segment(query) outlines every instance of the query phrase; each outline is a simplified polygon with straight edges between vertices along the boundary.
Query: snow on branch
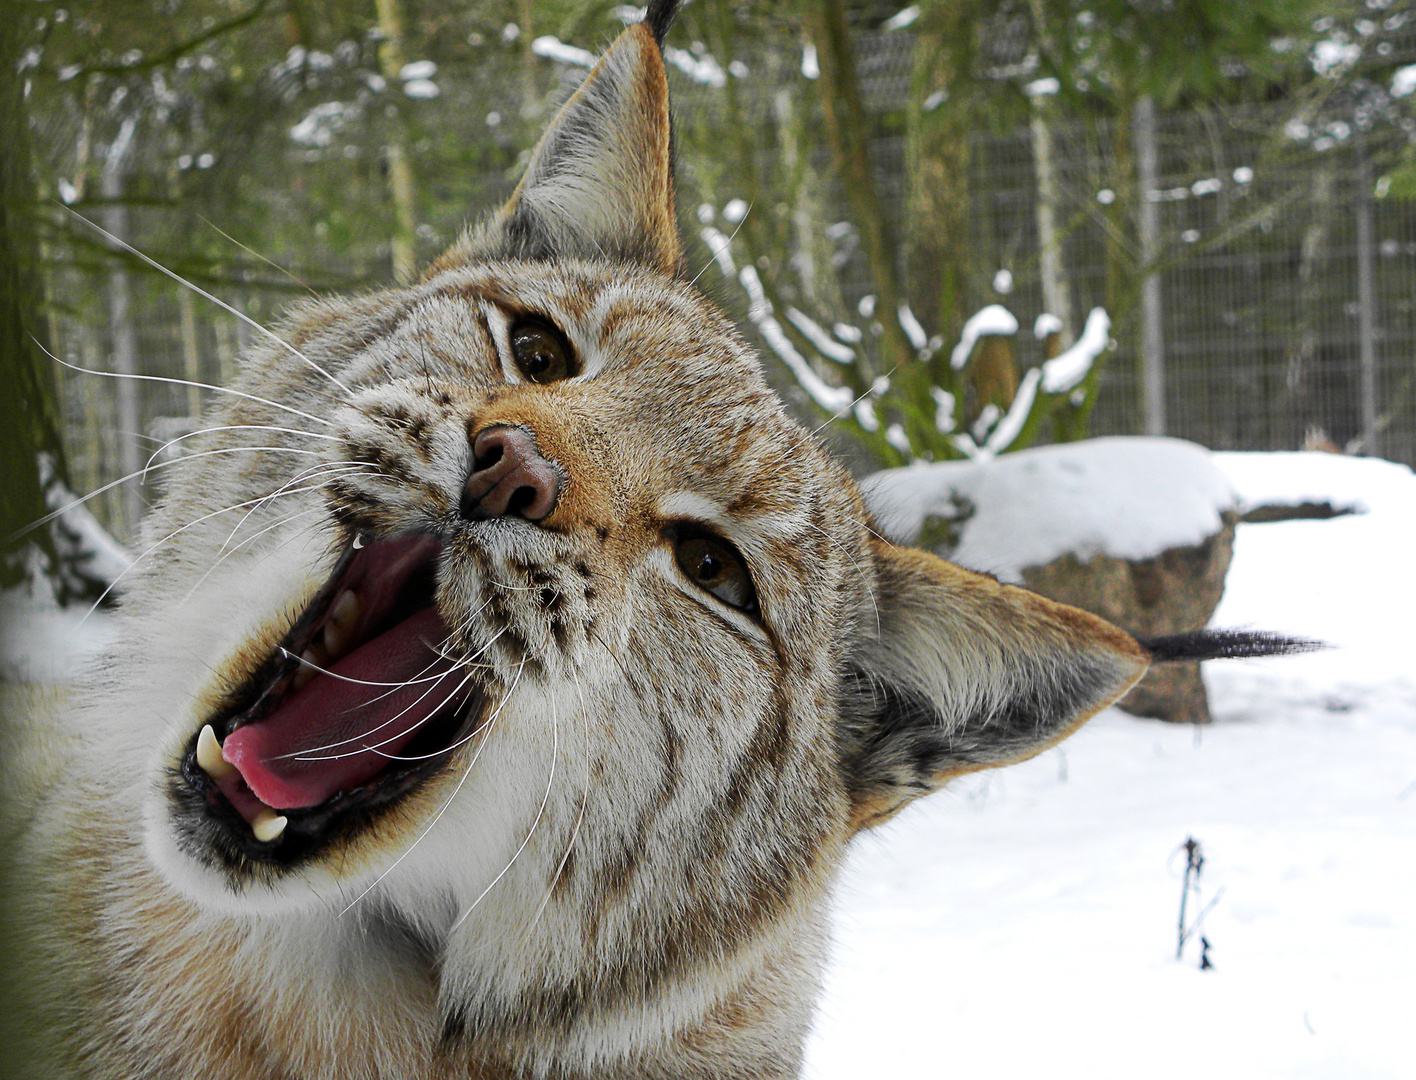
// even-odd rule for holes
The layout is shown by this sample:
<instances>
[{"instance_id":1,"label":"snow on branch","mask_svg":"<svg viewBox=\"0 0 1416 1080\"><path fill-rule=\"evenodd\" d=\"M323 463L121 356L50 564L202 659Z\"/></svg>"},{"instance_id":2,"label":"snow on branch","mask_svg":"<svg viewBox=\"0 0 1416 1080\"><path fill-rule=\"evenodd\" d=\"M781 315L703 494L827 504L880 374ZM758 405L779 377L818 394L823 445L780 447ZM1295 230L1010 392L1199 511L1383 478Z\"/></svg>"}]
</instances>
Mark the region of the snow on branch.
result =
<instances>
[{"instance_id":1,"label":"snow on branch","mask_svg":"<svg viewBox=\"0 0 1416 1080\"><path fill-rule=\"evenodd\" d=\"M1074 388L1087 376L1095 362L1110 345L1110 318L1104 309L1096 307L1089 313L1082 335L1074 345L1042 365L1042 390L1051 394L1066 393Z\"/></svg>"},{"instance_id":2,"label":"snow on branch","mask_svg":"<svg viewBox=\"0 0 1416 1080\"><path fill-rule=\"evenodd\" d=\"M972 316L964 325L959 342L951 353L951 367L955 370L961 370L967 363L979 338L986 336L1013 336L1018 330L1018 320L1005 308L1000 305L989 305Z\"/></svg>"},{"instance_id":3,"label":"snow on branch","mask_svg":"<svg viewBox=\"0 0 1416 1080\"><path fill-rule=\"evenodd\" d=\"M787 318L811 343L814 348L823 356L838 363L845 364L853 363L856 358L854 351L836 341L815 321L794 307L787 307L785 314Z\"/></svg>"},{"instance_id":4,"label":"snow on branch","mask_svg":"<svg viewBox=\"0 0 1416 1080\"><path fill-rule=\"evenodd\" d=\"M594 54L585 49L564 43L554 36L548 35L536 38L532 43L531 49L534 54L551 60L587 68L593 68L596 62Z\"/></svg>"},{"instance_id":5,"label":"snow on branch","mask_svg":"<svg viewBox=\"0 0 1416 1080\"><path fill-rule=\"evenodd\" d=\"M750 304L748 316L773 352L785 363L800 386L820 408L829 413L836 413L850 408L855 396L849 387L835 387L828 384L816 374L804 357L796 350L775 318L755 267L747 265L738 272L738 279L748 294Z\"/></svg>"}]
</instances>

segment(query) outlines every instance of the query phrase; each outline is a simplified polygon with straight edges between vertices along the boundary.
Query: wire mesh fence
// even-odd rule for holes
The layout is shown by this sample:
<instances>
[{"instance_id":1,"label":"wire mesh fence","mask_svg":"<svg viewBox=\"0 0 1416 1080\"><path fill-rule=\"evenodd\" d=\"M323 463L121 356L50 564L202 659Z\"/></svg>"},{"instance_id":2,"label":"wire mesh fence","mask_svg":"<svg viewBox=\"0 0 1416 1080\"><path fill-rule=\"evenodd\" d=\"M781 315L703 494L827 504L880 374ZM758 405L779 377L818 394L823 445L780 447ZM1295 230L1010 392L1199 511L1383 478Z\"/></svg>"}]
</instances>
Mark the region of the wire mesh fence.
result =
<instances>
[{"instance_id":1,"label":"wire mesh fence","mask_svg":"<svg viewBox=\"0 0 1416 1080\"><path fill-rule=\"evenodd\" d=\"M1277 450L1309 446L1334 447L1416 463L1416 323L1416 204L1382 196L1374 161L1390 161L1392 134L1346 132L1327 138L1293 130L1288 108L1248 108L1163 115L1157 125L1159 170L1149 197L1157 208L1161 241L1153 269L1159 281L1159 333L1165 380L1163 431L1218 449ZM1028 131L979 140L975 147L973 188L987 209L975 215L975 243L1003 265L1014 261L1014 294L1002 299L1025 318L1043 309L1035 264L1037 192ZM1074 124L1058 132L1054 142L1067 220L1062 247L1076 318L1094 303L1105 303L1115 260L1138 261L1139 252L1109 253L1107 206L1123 196L1095 179L1116 172L1099 161L1115 143L1114 133ZM1118 335L1092 425L1096 433L1134 433L1146 429L1138 372L1140 347L1135 333Z\"/></svg>"}]
</instances>

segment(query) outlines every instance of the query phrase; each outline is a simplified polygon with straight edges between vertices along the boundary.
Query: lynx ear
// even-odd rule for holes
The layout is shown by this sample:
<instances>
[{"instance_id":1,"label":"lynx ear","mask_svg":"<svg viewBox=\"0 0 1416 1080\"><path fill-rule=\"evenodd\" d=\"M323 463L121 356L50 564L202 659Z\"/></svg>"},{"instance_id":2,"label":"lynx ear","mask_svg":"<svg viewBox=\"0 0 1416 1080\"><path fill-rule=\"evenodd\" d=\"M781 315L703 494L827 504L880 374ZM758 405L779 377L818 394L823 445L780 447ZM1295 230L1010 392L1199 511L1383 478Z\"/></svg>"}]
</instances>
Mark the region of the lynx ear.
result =
<instances>
[{"instance_id":1,"label":"lynx ear","mask_svg":"<svg viewBox=\"0 0 1416 1080\"><path fill-rule=\"evenodd\" d=\"M852 795L854 825L860 829L883 821L911 801L963 773L1023 760L1060 741L1096 712L1122 695L1146 670L1149 654L1129 635L1095 616L960 568L926 553L875 543L877 621L851 657L841 706L843 764Z\"/></svg>"},{"instance_id":2,"label":"lynx ear","mask_svg":"<svg viewBox=\"0 0 1416 1080\"><path fill-rule=\"evenodd\" d=\"M533 152L526 173L510 200L493 218L440 259L432 272L463 261L500 258L605 258L642 263L676 276L682 269L683 251L676 218L668 88L660 43L678 4L661 0L650 5L645 21L630 27L620 35L553 120Z\"/></svg>"}]
</instances>

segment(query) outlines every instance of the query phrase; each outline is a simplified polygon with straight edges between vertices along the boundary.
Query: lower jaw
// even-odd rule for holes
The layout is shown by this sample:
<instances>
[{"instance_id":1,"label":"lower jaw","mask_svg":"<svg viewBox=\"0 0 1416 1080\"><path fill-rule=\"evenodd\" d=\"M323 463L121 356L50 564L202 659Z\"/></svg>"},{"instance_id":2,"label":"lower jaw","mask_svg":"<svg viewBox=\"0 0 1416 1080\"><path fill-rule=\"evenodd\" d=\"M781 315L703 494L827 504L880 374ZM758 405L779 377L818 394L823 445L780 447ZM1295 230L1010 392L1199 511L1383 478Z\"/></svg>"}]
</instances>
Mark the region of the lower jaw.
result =
<instances>
[{"instance_id":1,"label":"lower jaw","mask_svg":"<svg viewBox=\"0 0 1416 1080\"><path fill-rule=\"evenodd\" d=\"M432 720L407 743L400 754L408 763L396 762L369 783L338 793L317 806L280 812L287 818L284 830L274 842L260 841L254 834L249 820L253 807L238 808L196 761L194 738L164 787L172 825L176 829L178 846L199 862L230 875L298 870L336 848L352 845L447 770L454 756L472 744L471 736L485 713L485 695L475 690L459 706Z\"/></svg>"}]
</instances>

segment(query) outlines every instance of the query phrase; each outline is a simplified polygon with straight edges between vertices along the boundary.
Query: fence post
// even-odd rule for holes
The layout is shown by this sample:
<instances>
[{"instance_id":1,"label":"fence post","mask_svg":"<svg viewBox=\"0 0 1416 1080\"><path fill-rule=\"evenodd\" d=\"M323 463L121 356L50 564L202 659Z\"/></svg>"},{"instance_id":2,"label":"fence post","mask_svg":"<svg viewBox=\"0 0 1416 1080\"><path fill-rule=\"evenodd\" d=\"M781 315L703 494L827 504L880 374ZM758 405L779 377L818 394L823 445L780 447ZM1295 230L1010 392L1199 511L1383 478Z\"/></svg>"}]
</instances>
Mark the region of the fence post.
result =
<instances>
[{"instance_id":1,"label":"fence post","mask_svg":"<svg viewBox=\"0 0 1416 1080\"><path fill-rule=\"evenodd\" d=\"M1140 374L1144 433L1153 436L1164 435L1166 430L1165 373L1160 278L1156 268L1160 251L1157 173L1156 117L1153 96L1146 94L1136 100L1133 113L1133 134L1136 151L1138 188L1138 227L1142 273Z\"/></svg>"},{"instance_id":2,"label":"fence post","mask_svg":"<svg viewBox=\"0 0 1416 1080\"><path fill-rule=\"evenodd\" d=\"M1375 309L1372 180L1365 135L1357 141L1357 187L1356 212L1359 337L1360 402L1362 430L1359 442L1363 452L1375 456L1379 455L1377 420L1377 377L1375 347Z\"/></svg>"}]
</instances>

